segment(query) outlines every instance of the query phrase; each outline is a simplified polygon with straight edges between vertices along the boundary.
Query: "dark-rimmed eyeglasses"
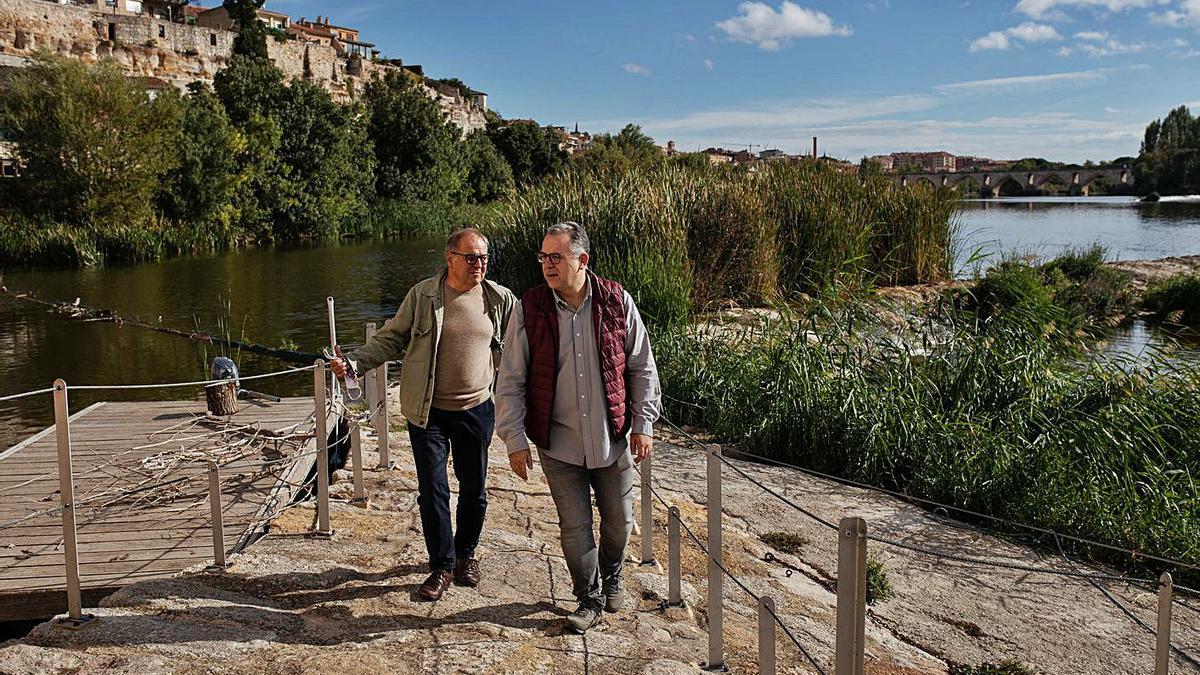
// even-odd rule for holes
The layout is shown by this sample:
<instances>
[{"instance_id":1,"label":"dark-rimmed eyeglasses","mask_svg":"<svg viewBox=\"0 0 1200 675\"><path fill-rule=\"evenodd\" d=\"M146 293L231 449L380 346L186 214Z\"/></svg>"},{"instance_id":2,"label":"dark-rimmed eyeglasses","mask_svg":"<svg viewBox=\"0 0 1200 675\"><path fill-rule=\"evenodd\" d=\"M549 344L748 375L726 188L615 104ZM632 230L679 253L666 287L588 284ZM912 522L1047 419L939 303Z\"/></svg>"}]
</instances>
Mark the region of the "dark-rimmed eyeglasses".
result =
<instances>
[{"instance_id":1,"label":"dark-rimmed eyeglasses","mask_svg":"<svg viewBox=\"0 0 1200 675\"><path fill-rule=\"evenodd\" d=\"M545 264L547 261L556 266L566 258L574 257L570 255L558 253L548 253L540 252L535 255L539 264Z\"/></svg>"},{"instance_id":2,"label":"dark-rimmed eyeglasses","mask_svg":"<svg viewBox=\"0 0 1200 675\"><path fill-rule=\"evenodd\" d=\"M477 264L485 265L488 263L489 255L487 254L478 254L472 253L466 254L455 251L449 251L449 253L460 256L463 258L468 265L473 266Z\"/></svg>"}]
</instances>

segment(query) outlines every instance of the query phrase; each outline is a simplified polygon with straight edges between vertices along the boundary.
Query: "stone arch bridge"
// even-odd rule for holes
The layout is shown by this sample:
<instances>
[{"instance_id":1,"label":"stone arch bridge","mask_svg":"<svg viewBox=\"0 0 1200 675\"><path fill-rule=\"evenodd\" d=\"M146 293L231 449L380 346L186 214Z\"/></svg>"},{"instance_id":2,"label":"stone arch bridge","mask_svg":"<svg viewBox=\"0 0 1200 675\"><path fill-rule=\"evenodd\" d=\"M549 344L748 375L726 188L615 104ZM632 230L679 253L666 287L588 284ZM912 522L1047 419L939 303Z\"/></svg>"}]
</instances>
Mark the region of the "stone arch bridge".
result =
<instances>
[{"instance_id":1,"label":"stone arch bridge","mask_svg":"<svg viewBox=\"0 0 1200 675\"><path fill-rule=\"evenodd\" d=\"M1094 181L1102 178L1115 185L1132 185L1134 181L1133 172L1127 167L1044 170L1020 170L945 172L890 174L889 178L904 187L924 181L935 187L954 187L969 180L977 186L982 197L994 197L1000 193L1002 186L1011 182L1023 189L1035 189L1051 183L1067 186L1072 195L1087 195Z\"/></svg>"}]
</instances>

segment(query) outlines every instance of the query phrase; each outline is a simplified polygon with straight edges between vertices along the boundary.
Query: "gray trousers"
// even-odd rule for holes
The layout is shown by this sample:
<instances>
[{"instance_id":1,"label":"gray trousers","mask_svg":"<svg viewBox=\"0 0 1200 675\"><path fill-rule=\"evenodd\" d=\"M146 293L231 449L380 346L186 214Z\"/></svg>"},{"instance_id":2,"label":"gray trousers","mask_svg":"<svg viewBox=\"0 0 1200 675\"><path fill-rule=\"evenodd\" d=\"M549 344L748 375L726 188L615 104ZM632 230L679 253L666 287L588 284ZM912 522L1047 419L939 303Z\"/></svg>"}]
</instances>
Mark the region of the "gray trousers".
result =
<instances>
[{"instance_id":1,"label":"gray trousers","mask_svg":"<svg viewBox=\"0 0 1200 675\"><path fill-rule=\"evenodd\" d=\"M635 470L633 466L622 467L620 460L606 468L591 469L555 460L542 453L540 459L559 518L562 550L572 579L573 593L579 602L597 607L603 606L601 580L610 583L620 579L625 551L633 526L633 489ZM600 518L600 540L598 549L593 535L592 496L594 490Z\"/></svg>"}]
</instances>

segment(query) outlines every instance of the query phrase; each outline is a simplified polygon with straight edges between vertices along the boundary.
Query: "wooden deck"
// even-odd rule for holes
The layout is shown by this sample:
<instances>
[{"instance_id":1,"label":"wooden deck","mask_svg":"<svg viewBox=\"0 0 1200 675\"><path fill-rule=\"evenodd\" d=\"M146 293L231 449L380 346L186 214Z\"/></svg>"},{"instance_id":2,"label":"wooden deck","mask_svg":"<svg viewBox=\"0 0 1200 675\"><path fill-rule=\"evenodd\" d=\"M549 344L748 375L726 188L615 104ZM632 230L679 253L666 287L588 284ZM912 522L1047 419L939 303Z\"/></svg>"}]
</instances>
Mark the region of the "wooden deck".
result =
<instances>
[{"instance_id":1,"label":"wooden deck","mask_svg":"<svg viewBox=\"0 0 1200 675\"><path fill-rule=\"evenodd\" d=\"M71 428L80 574L84 606L94 605L99 598L138 580L171 576L192 565L212 561L213 549L207 474L204 464L190 461L170 471L165 479L192 478L169 488L116 499L133 481L162 482L163 472L144 468L145 460L179 444L162 431L174 425L189 425L204 414L204 402L167 402L98 403L71 416ZM7 527L2 525L59 505L55 431L51 427L0 453L0 621L44 618L66 610L65 575L61 512L41 515ZM295 485L302 481L314 462L312 437L292 441L306 457L276 463L268 470L231 469L222 472L222 506L226 552L241 550L261 529L263 516L290 502ZM314 408L312 398L295 398L276 403L249 403L230 419L233 423L273 432L305 421ZM232 466L269 458L260 455L223 461ZM204 432L205 426L193 426L192 438Z\"/></svg>"}]
</instances>

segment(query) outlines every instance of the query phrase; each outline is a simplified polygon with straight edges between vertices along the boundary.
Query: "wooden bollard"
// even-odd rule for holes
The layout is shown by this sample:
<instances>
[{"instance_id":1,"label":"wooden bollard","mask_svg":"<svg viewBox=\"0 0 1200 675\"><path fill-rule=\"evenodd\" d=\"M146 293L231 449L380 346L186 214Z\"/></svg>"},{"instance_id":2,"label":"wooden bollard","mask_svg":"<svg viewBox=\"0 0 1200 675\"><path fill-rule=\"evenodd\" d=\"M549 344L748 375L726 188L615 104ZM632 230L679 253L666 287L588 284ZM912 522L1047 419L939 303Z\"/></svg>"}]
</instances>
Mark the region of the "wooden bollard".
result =
<instances>
[{"instance_id":1,"label":"wooden bollard","mask_svg":"<svg viewBox=\"0 0 1200 675\"><path fill-rule=\"evenodd\" d=\"M60 501L62 509L64 560L67 590L68 616L55 622L56 626L69 629L76 629L96 617L83 614L79 569L71 442L69 424L69 411L67 386L64 380L60 379L54 382L54 405L56 436L58 455Z\"/></svg>"},{"instance_id":2,"label":"wooden bollard","mask_svg":"<svg viewBox=\"0 0 1200 675\"><path fill-rule=\"evenodd\" d=\"M316 446L317 514L317 525L311 536L322 538L330 538L333 534L330 524L329 503L328 439L325 383L326 385L326 371L324 361L319 359L315 361L314 378L314 395Z\"/></svg>"}]
</instances>

